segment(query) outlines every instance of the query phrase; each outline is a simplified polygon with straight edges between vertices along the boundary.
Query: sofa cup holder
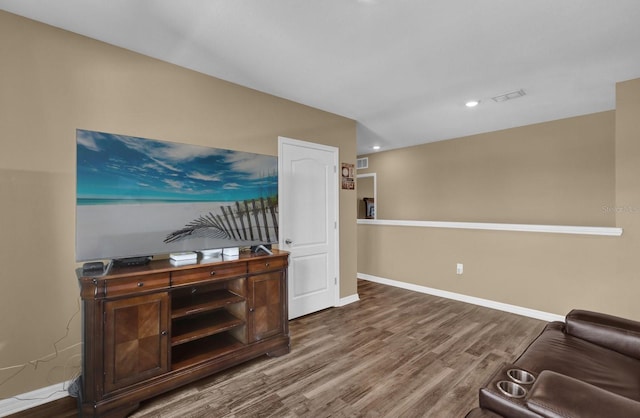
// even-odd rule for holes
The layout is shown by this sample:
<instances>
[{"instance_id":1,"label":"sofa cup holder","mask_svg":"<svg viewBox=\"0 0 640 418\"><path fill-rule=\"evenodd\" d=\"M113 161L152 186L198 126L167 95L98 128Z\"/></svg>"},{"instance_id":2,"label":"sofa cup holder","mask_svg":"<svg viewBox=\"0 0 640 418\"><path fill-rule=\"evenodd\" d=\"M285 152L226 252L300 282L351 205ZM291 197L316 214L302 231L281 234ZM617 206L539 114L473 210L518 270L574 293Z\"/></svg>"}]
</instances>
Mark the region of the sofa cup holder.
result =
<instances>
[{"instance_id":1,"label":"sofa cup holder","mask_svg":"<svg viewBox=\"0 0 640 418\"><path fill-rule=\"evenodd\" d=\"M496 385L499 391L506 396L512 398L523 398L527 393L526 389L519 384L512 381L502 380L496 383Z\"/></svg>"},{"instance_id":2,"label":"sofa cup holder","mask_svg":"<svg viewBox=\"0 0 640 418\"><path fill-rule=\"evenodd\" d=\"M535 376L531 373L521 369L514 369L516 368L507 370L507 376L514 382L518 384L523 384L527 385L532 384L535 380Z\"/></svg>"}]
</instances>

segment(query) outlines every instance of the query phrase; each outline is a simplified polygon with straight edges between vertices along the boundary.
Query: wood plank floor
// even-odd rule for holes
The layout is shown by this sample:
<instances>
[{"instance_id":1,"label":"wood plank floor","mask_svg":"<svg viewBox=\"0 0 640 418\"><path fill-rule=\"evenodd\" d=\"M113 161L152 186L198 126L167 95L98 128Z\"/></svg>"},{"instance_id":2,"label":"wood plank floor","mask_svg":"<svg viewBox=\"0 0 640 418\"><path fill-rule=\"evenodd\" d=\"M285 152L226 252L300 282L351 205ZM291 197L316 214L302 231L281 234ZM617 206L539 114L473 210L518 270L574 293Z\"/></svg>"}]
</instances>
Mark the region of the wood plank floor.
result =
<instances>
[{"instance_id":1,"label":"wood plank floor","mask_svg":"<svg viewBox=\"0 0 640 418\"><path fill-rule=\"evenodd\" d=\"M183 417L419 417L461 417L477 404L477 391L500 364L514 359L543 330L544 322L494 310L365 281L358 281L360 301L340 308L333 308L290 321L292 352L279 358L262 357L146 402L131 416L138 418Z\"/></svg>"}]
</instances>

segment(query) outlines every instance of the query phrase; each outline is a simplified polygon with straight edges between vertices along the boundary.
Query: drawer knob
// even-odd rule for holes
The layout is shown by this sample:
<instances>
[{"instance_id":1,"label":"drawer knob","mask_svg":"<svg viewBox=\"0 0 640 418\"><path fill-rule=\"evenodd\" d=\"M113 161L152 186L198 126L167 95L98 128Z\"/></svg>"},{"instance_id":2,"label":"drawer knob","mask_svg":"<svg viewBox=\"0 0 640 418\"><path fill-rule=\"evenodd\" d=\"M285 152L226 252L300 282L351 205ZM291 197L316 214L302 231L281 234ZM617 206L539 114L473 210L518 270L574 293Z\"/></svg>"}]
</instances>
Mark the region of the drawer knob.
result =
<instances>
[{"instance_id":1,"label":"drawer knob","mask_svg":"<svg viewBox=\"0 0 640 418\"><path fill-rule=\"evenodd\" d=\"M210 274L210 276L215 276L216 272L215 271L211 271Z\"/></svg>"},{"instance_id":2,"label":"drawer knob","mask_svg":"<svg viewBox=\"0 0 640 418\"><path fill-rule=\"evenodd\" d=\"M161 335L164 336L166 336L168 334L166 330L162 330L164 331L161 331Z\"/></svg>"},{"instance_id":3,"label":"drawer knob","mask_svg":"<svg viewBox=\"0 0 640 418\"><path fill-rule=\"evenodd\" d=\"M144 283L142 282L138 282L137 285L139 287L143 287L144 285Z\"/></svg>"},{"instance_id":4,"label":"drawer knob","mask_svg":"<svg viewBox=\"0 0 640 418\"><path fill-rule=\"evenodd\" d=\"M249 312L254 312L255 310L252 306L250 309L249 307Z\"/></svg>"},{"instance_id":5,"label":"drawer knob","mask_svg":"<svg viewBox=\"0 0 640 418\"><path fill-rule=\"evenodd\" d=\"M266 264L265 262L265 267L269 267L270 265L270 264L268 261Z\"/></svg>"}]
</instances>

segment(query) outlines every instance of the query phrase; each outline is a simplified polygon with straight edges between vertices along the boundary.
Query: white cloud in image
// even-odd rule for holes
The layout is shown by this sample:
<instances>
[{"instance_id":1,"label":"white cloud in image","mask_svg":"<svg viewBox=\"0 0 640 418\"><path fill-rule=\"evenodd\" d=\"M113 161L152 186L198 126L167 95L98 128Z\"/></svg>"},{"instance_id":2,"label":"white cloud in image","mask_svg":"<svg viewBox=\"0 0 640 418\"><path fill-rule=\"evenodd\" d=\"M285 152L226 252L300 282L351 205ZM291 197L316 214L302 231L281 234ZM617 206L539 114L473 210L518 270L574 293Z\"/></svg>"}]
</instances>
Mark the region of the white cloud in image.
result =
<instances>
[{"instance_id":1,"label":"white cloud in image","mask_svg":"<svg viewBox=\"0 0 640 418\"><path fill-rule=\"evenodd\" d=\"M234 171L244 173L248 179L259 179L274 175L277 173L277 158L272 156L240 153L236 153L228 156L226 161L230 163Z\"/></svg>"},{"instance_id":2,"label":"white cloud in image","mask_svg":"<svg viewBox=\"0 0 640 418\"><path fill-rule=\"evenodd\" d=\"M164 183L175 189L184 189L184 184L183 182L169 179L163 179Z\"/></svg>"},{"instance_id":3,"label":"white cloud in image","mask_svg":"<svg viewBox=\"0 0 640 418\"><path fill-rule=\"evenodd\" d=\"M205 174L198 172L192 172L186 176L192 179L206 181L214 182L218 182L222 181L220 175L211 175Z\"/></svg>"},{"instance_id":4,"label":"white cloud in image","mask_svg":"<svg viewBox=\"0 0 640 418\"><path fill-rule=\"evenodd\" d=\"M98 152L102 150L100 148L93 137L89 131L78 130L77 132L76 139L78 144L92 151Z\"/></svg>"}]
</instances>

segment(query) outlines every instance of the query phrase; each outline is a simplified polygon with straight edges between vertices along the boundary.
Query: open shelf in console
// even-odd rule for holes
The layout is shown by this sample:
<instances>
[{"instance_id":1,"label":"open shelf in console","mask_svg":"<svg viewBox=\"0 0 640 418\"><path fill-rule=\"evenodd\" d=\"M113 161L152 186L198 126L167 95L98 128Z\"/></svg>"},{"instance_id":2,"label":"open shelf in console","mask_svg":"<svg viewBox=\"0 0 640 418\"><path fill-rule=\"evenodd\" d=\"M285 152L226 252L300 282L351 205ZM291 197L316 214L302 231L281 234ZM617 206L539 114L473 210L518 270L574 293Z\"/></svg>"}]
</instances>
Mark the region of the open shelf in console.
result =
<instances>
[{"instance_id":1,"label":"open shelf in console","mask_svg":"<svg viewBox=\"0 0 640 418\"><path fill-rule=\"evenodd\" d=\"M228 305L245 301L245 298L225 289L209 291L199 292L197 288L193 288L188 294L174 296L172 300L172 311L171 315L172 319L176 319L191 315L200 314L218 309Z\"/></svg>"},{"instance_id":2,"label":"open shelf in console","mask_svg":"<svg viewBox=\"0 0 640 418\"><path fill-rule=\"evenodd\" d=\"M192 342L179 345L172 348L172 360L171 369L176 370L190 366L202 362L233 352L238 349L246 346L227 332L222 333Z\"/></svg>"},{"instance_id":3,"label":"open shelf in console","mask_svg":"<svg viewBox=\"0 0 640 418\"><path fill-rule=\"evenodd\" d=\"M174 320L172 327L172 332L171 345L175 346L227 331L235 328L244 325L245 321L237 318L223 308L212 312L195 316L188 316L181 320Z\"/></svg>"}]
</instances>

